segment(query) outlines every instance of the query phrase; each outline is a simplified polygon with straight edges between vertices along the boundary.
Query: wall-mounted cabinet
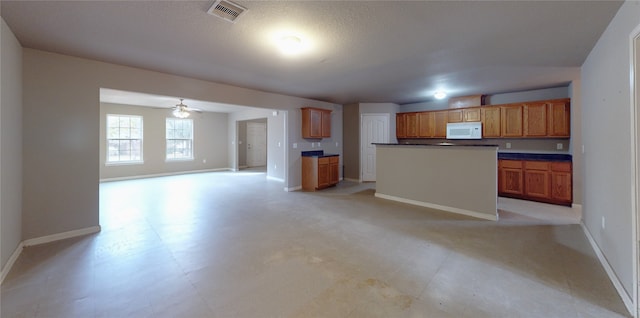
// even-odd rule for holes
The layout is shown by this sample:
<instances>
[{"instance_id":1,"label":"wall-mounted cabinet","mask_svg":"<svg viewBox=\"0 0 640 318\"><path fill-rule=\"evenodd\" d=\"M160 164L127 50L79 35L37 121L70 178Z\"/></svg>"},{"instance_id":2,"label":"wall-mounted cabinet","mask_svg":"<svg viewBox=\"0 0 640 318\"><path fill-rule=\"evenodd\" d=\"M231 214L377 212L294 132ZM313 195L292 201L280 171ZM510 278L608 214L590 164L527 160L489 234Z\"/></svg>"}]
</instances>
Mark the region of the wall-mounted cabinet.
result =
<instances>
[{"instance_id":1,"label":"wall-mounted cabinet","mask_svg":"<svg viewBox=\"0 0 640 318\"><path fill-rule=\"evenodd\" d=\"M309 107L301 108L302 116L302 137L305 138L315 139L324 138L331 138L331 110L316 108Z\"/></svg>"},{"instance_id":2,"label":"wall-mounted cabinet","mask_svg":"<svg viewBox=\"0 0 640 318\"><path fill-rule=\"evenodd\" d=\"M483 138L570 138L570 99L565 99L554 100L464 108L443 110L405 113L398 113L396 119L397 139L410 138L446 138L446 123L463 122L482 122L483 130Z\"/></svg>"}]
</instances>

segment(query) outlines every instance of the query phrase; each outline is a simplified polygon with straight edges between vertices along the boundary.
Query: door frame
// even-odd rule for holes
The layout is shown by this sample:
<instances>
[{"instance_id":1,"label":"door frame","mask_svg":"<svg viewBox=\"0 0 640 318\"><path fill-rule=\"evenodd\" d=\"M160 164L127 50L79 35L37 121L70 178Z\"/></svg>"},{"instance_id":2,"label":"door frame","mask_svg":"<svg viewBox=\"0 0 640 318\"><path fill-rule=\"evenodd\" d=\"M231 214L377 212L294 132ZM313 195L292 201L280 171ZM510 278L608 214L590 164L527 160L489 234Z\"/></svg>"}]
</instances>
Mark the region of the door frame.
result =
<instances>
[{"instance_id":1,"label":"door frame","mask_svg":"<svg viewBox=\"0 0 640 318\"><path fill-rule=\"evenodd\" d=\"M264 138L265 146L264 144L265 149L264 153L264 157L265 167L267 164L267 160L268 156L267 152L268 144L267 146L268 138L267 132L268 130L268 123L266 122L258 122L250 120L246 122L246 139L245 143L246 153L246 166L248 167L252 167L252 166L249 162L249 151L250 153L249 144L249 126L254 125L264 126Z\"/></svg>"},{"instance_id":2,"label":"door frame","mask_svg":"<svg viewBox=\"0 0 640 318\"><path fill-rule=\"evenodd\" d=\"M359 161L360 168L359 175L359 182L363 182L364 168L363 161L364 155L363 157L364 139L364 116L382 116L386 117L387 121L387 130L386 134L387 138L387 143L390 139L391 129L391 117L389 113L360 113L360 124Z\"/></svg>"},{"instance_id":3,"label":"door frame","mask_svg":"<svg viewBox=\"0 0 640 318\"><path fill-rule=\"evenodd\" d=\"M632 301L633 317L640 317L639 298L640 283L638 279L640 276L640 252L638 252L640 236L640 221L639 210L640 204L639 200L640 196L640 177L638 173L640 170L640 163L638 153L638 142L640 138L638 126L640 119L640 106L640 102L638 94L640 94L640 61L636 58L640 51L640 24L630 33L630 102L631 140L630 147L632 160L631 161L632 189L631 194L632 222L633 226L632 230L633 240L632 246L633 250L633 280L634 278Z\"/></svg>"}]
</instances>

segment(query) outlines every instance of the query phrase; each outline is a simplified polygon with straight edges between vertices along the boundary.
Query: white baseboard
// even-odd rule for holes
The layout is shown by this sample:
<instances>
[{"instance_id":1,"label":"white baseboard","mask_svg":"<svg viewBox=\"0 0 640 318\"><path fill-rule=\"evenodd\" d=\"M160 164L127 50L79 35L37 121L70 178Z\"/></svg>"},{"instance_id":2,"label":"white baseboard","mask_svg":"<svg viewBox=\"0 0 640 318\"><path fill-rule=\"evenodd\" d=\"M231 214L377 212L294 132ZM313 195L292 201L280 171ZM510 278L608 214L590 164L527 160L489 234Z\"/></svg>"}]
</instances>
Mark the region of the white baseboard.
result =
<instances>
[{"instance_id":1,"label":"white baseboard","mask_svg":"<svg viewBox=\"0 0 640 318\"><path fill-rule=\"evenodd\" d=\"M446 211L469 216L493 221L497 221L497 210L494 216L487 214L469 210L435 204L431 203L408 199L398 197L389 195L383 194L376 192L375 197L391 200L414 205Z\"/></svg>"},{"instance_id":2,"label":"white baseboard","mask_svg":"<svg viewBox=\"0 0 640 318\"><path fill-rule=\"evenodd\" d=\"M284 191L289 192L297 191L302 189L302 186L297 186L293 187L288 187L290 188L285 187L284 190Z\"/></svg>"},{"instance_id":3,"label":"white baseboard","mask_svg":"<svg viewBox=\"0 0 640 318\"><path fill-rule=\"evenodd\" d=\"M96 233L101 231L100 225L80 229L63 232L45 236L29 239L22 242L25 247L30 246L38 245L65 239Z\"/></svg>"},{"instance_id":4,"label":"white baseboard","mask_svg":"<svg viewBox=\"0 0 640 318\"><path fill-rule=\"evenodd\" d=\"M109 178L100 179L99 182L104 182L121 181L139 179L159 177L179 175L187 174L200 173L210 172L229 171L238 171L230 168L216 168L214 169L193 170L185 171L181 171L164 173L141 175L129 176Z\"/></svg>"},{"instance_id":5,"label":"white baseboard","mask_svg":"<svg viewBox=\"0 0 640 318\"><path fill-rule=\"evenodd\" d=\"M271 176L267 176L267 179L275 181L282 182L284 183L284 179L280 178L273 177Z\"/></svg>"},{"instance_id":6,"label":"white baseboard","mask_svg":"<svg viewBox=\"0 0 640 318\"><path fill-rule=\"evenodd\" d=\"M238 169L245 169L249 167L250 166L244 165L240 166L239 165Z\"/></svg>"},{"instance_id":7,"label":"white baseboard","mask_svg":"<svg viewBox=\"0 0 640 318\"><path fill-rule=\"evenodd\" d=\"M6 276L10 271L16 261L24 248L25 247L48 243L60 240L76 237L95 233L100 232L101 229L99 225L70 231L29 239L20 242L18 246L5 265L2 269L0 276L0 286L4 280Z\"/></svg>"},{"instance_id":8,"label":"white baseboard","mask_svg":"<svg viewBox=\"0 0 640 318\"><path fill-rule=\"evenodd\" d=\"M15 262L16 262L24 247L24 246L23 242L20 242L15 250L5 265L2 269L0 273L0 286L13 266Z\"/></svg>"},{"instance_id":9,"label":"white baseboard","mask_svg":"<svg viewBox=\"0 0 640 318\"><path fill-rule=\"evenodd\" d=\"M354 182L361 183L361 180L359 179L347 178L343 178L343 180L348 181Z\"/></svg>"},{"instance_id":10,"label":"white baseboard","mask_svg":"<svg viewBox=\"0 0 640 318\"><path fill-rule=\"evenodd\" d=\"M630 314L635 318L634 310L634 306L632 298L626 291L618 277L595 241L589 230L582 221L580 224L592 248L596 254L600 262L621 298Z\"/></svg>"}]
</instances>

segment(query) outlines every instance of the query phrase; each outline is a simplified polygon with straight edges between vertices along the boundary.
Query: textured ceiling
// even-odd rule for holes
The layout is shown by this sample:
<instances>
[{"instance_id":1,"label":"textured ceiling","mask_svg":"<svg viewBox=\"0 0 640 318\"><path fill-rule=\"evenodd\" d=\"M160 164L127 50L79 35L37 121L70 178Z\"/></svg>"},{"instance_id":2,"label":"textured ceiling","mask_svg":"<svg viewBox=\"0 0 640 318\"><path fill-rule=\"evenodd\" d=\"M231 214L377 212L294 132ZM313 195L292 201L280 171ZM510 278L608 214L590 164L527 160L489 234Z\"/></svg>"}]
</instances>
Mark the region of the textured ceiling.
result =
<instances>
[{"instance_id":1,"label":"textured ceiling","mask_svg":"<svg viewBox=\"0 0 640 318\"><path fill-rule=\"evenodd\" d=\"M619 1L361 1L235 1L249 9L233 24L205 13L214 1L4 1L0 3L0 13L23 46L256 89L344 104L354 102L392 102L400 104L431 100L435 89L445 89L452 96L488 94L566 85L579 74L579 69L593 46L621 5ZM295 33L311 46L309 51L294 57L283 56L274 45L271 38L282 31Z\"/></svg>"}]
</instances>

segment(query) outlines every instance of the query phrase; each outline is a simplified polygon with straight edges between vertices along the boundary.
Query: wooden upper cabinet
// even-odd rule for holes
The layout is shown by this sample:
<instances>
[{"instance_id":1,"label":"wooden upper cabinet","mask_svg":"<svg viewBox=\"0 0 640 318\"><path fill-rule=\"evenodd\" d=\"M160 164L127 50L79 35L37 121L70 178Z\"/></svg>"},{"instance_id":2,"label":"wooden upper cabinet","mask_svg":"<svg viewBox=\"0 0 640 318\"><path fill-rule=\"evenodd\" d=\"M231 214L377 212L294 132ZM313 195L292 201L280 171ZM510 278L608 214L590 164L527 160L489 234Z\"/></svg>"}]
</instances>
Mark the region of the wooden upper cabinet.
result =
<instances>
[{"instance_id":1,"label":"wooden upper cabinet","mask_svg":"<svg viewBox=\"0 0 640 318\"><path fill-rule=\"evenodd\" d=\"M523 132L525 137L543 137L547 136L547 105L543 102L538 102L536 103L528 103L523 105L523 125L524 130Z\"/></svg>"},{"instance_id":2,"label":"wooden upper cabinet","mask_svg":"<svg viewBox=\"0 0 640 318\"><path fill-rule=\"evenodd\" d=\"M439 138L446 138L446 129L448 121L448 111L437 111L435 112L434 113L434 135L432 136Z\"/></svg>"},{"instance_id":3,"label":"wooden upper cabinet","mask_svg":"<svg viewBox=\"0 0 640 318\"><path fill-rule=\"evenodd\" d=\"M404 113L397 113L396 116L396 137L399 138L406 138L406 114Z\"/></svg>"},{"instance_id":4,"label":"wooden upper cabinet","mask_svg":"<svg viewBox=\"0 0 640 318\"><path fill-rule=\"evenodd\" d=\"M327 138L331 136L331 111L324 109L306 107L301 109L302 113L302 134L303 138Z\"/></svg>"},{"instance_id":5,"label":"wooden upper cabinet","mask_svg":"<svg viewBox=\"0 0 640 318\"><path fill-rule=\"evenodd\" d=\"M435 116L434 112L421 112L417 114L418 118L418 137L423 138L429 138L435 136Z\"/></svg>"},{"instance_id":6,"label":"wooden upper cabinet","mask_svg":"<svg viewBox=\"0 0 640 318\"><path fill-rule=\"evenodd\" d=\"M458 109L456 110L449 110L448 113L448 118L447 122L450 123L454 123L463 122L463 109Z\"/></svg>"},{"instance_id":7,"label":"wooden upper cabinet","mask_svg":"<svg viewBox=\"0 0 640 318\"><path fill-rule=\"evenodd\" d=\"M414 138L418 137L418 114L416 113L407 113L405 114L406 136L408 138Z\"/></svg>"},{"instance_id":8,"label":"wooden upper cabinet","mask_svg":"<svg viewBox=\"0 0 640 318\"><path fill-rule=\"evenodd\" d=\"M483 133L482 132L483 138L500 137L501 135L501 111L500 107L490 107L481 107L481 118Z\"/></svg>"},{"instance_id":9,"label":"wooden upper cabinet","mask_svg":"<svg viewBox=\"0 0 640 318\"><path fill-rule=\"evenodd\" d=\"M513 104L515 105L508 105L500 106L501 110L501 137L523 137L523 109L522 105Z\"/></svg>"},{"instance_id":10,"label":"wooden upper cabinet","mask_svg":"<svg viewBox=\"0 0 640 318\"><path fill-rule=\"evenodd\" d=\"M481 109L482 108L479 107L475 108L469 108L463 109L463 121L466 122L480 122L481 120Z\"/></svg>"},{"instance_id":11,"label":"wooden upper cabinet","mask_svg":"<svg viewBox=\"0 0 640 318\"><path fill-rule=\"evenodd\" d=\"M552 137L570 137L571 133L570 124L570 111L569 100L561 100L559 101L553 101L547 103L548 116L548 135Z\"/></svg>"}]
</instances>

